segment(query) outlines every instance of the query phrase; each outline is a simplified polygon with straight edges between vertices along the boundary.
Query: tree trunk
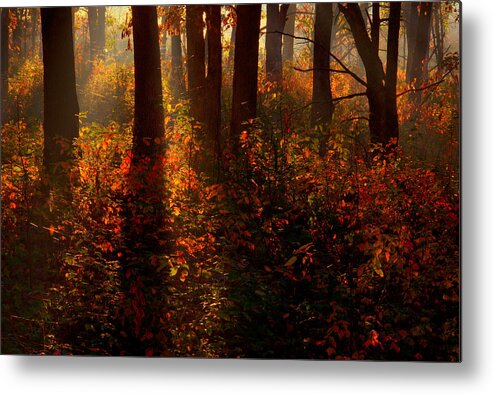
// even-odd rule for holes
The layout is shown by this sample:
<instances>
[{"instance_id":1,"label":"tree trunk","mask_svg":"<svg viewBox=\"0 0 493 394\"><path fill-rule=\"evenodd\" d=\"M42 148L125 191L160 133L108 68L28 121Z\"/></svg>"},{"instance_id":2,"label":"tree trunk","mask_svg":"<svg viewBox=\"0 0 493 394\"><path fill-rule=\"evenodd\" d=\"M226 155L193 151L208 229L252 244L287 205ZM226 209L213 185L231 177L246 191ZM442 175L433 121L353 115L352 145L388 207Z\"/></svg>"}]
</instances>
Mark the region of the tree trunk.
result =
<instances>
[{"instance_id":1,"label":"tree trunk","mask_svg":"<svg viewBox=\"0 0 493 394\"><path fill-rule=\"evenodd\" d=\"M0 94L1 98L1 115L0 126L7 122L8 112L7 108L8 106L8 90L9 68L9 36L10 8L1 8L1 20L0 35L1 44L0 48L1 56L1 90Z\"/></svg>"},{"instance_id":2,"label":"tree trunk","mask_svg":"<svg viewBox=\"0 0 493 394\"><path fill-rule=\"evenodd\" d=\"M152 6L132 6L133 22L133 32L135 75L135 115L133 139L133 153L136 163L143 158L155 157L160 151L164 134L164 115L162 90L160 57L156 7Z\"/></svg>"},{"instance_id":3,"label":"tree trunk","mask_svg":"<svg viewBox=\"0 0 493 394\"><path fill-rule=\"evenodd\" d=\"M105 20L106 14L106 7L104 6L100 6L102 7L97 7L98 14L97 39L97 47L98 53L100 56L104 54L105 44L105 36L106 18Z\"/></svg>"},{"instance_id":4,"label":"tree trunk","mask_svg":"<svg viewBox=\"0 0 493 394\"><path fill-rule=\"evenodd\" d=\"M60 165L71 158L72 142L79 134L79 108L76 90L73 37L72 26L72 12L70 7L58 7L54 8L41 8L44 79L44 144L43 159L50 181L54 181L64 177L64 172Z\"/></svg>"},{"instance_id":5,"label":"tree trunk","mask_svg":"<svg viewBox=\"0 0 493 394\"><path fill-rule=\"evenodd\" d=\"M160 30L162 31L161 50L161 59L166 59L167 51L167 31L168 30L164 29L166 16L163 14L161 18L161 23Z\"/></svg>"},{"instance_id":6,"label":"tree trunk","mask_svg":"<svg viewBox=\"0 0 493 394\"><path fill-rule=\"evenodd\" d=\"M283 36L282 48L283 52L283 61L288 62L293 62L294 58L294 38L291 36L295 35L295 28L296 4L292 3L294 4L290 4L287 13L287 19L285 25L284 32L289 35Z\"/></svg>"},{"instance_id":7,"label":"tree trunk","mask_svg":"<svg viewBox=\"0 0 493 394\"><path fill-rule=\"evenodd\" d=\"M38 52L37 47L37 38L39 30L39 9L37 8L32 8L31 11L31 48L30 55L34 58Z\"/></svg>"},{"instance_id":8,"label":"tree trunk","mask_svg":"<svg viewBox=\"0 0 493 394\"><path fill-rule=\"evenodd\" d=\"M311 122L313 127L318 126L322 128L321 132L320 155L325 156L327 149L327 142L329 134L329 129L332 118L334 106L332 101L330 65L330 50L332 23L333 16L332 3L317 3L315 6L314 43L313 71L313 84L312 103Z\"/></svg>"},{"instance_id":9,"label":"tree trunk","mask_svg":"<svg viewBox=\"0 0 493 394\"><path fill-rule=\"evenodd\" d=\"M286 21L286 16L289 5L285 4L281 5L277 4L267 4L267 16L266 39L265 45L266 53L266 70L267 80L274 83L278 86L282 86L282 34Z\"/></svg>"},{"instance_id":10,"label":"tree trunk","mask_svg":"<svg viewBox=\"0 0 493 394\"><path fill-rule=\"evenodd\" d=\"M157 339L163 334L164 327L159 322L164 302L161 297L154 295L163 290L163 281L155 265L145 256L160 254L160 243L164 212L164 172L162 157L164 153L164 115L161 76L161 69L157 12L155 6L132 6L135 83L135 118L133 130L132 155L129 177L129 195L125 215L125 224L126 248L123 252L121 277L123 294L122 321L122 329L127 335L126 351L128 355L138 356L160 354L164 350L157 347L163 343Z\"/></svg>"},{"instance_id":11,"label":"tree trunk","mask_svg":"<svg viewBox=\"0 0 493 394\"><path fill-rule=\"evenodd\" d=\"M96 34L97 28L97 7L88 7L87 11L88 13L88 19L89 41L89 63L91 64L96 57L97 49L96 38L97 32Z\"/></svg>"},{"instance_id":12,"label":"tree trunk","mask_svg":"<svg viewBox=\"0 0 493 394\"><path fill-rule=\"evenodd\" d=\"M206 101L205 96L206 79L205 70L205 50L204 29L203 14L205 10L204 6L200 5L187 5L186 10L187 56L188 80L188 93L190 100L190 114L194 120L201 123L205 122Z\"/></svg>"},{"instance_id":13,"label":"tree trunk","mask_svg":"<svg viewBox=\"0 0 493 394\"><path fill-rule=\"evenodd\" d=\"M180 23L176 23L171 36L171 79L170 83L173 100L177 101L180 98L182 98L185 92L185 84L183 70L183 60L182 49L181 30L179 24Z\"/></svg>"},{"instance_id":14,"label":"tree trunk","mask_svg":"<svg viewBox=\"0 0 493 394\"><path fill-rule=\"evenodd\" d=\"M233 92L230 134L233 150L237 151L239 147L240 137L241 132L246 128L244 123L256 117L258 74L258 57L260 26L261 4L237 5L237 30L234 61Z\"/></svg>"},{"instance_id":15,"label":"tree trunk","mask_svg":"<svg viewBox=\"0 0 493 394\"><path fill-rule=\"evenodd\" d=\"M221 152L221 145L220 141L221 133L221 97L222 75L222 56L221 33L221 5L209 5L206 9L206 13L208 50L207 79L206 78L207 88L208 106L206 116L207 135L208 145L211 146L214 160L219 164Z\"/></svg>"},{"instance_id":16,"label":"tree trunk","mask_svg":"<svg viewBox=\"0 0 493 394\"><path fill-rule=\"evenodd\" d=\"M236 32L237 28L236 25L232 27L232 31L231 35L230 46L228 53L228 60L227 62L229 68L233 63L234 61L234 53L236 36Z\"/></svg>"},{"instance_id":17,"label":"tree trunk","mask_svg":"<svg viewBox=\"0 0 493 394\"><path fill-rule=\"evenodd\" d=\"M399 27L395 24L400 21L400 3L395 3L391 8L392 13L389 17L389 34L387 42L388 67L386 76L381 61L375 50L375 45L368 36L360 8L356 3L348 3L344 5L339 3L339 8L347 20L354 38L355 44L365 68L367 84L367 94L370 112L369 117L370 138L372 143L376 143L388 148L387 152L393 150L393 146L397 142L398 134L396 103L395 91L398 47L398 37ZM395 4L399 4L398 9Z\"/></svg>"},{"instance_id":18,"label":"tree trunk","mask_svg":"<svg viewBox=\"0 0 493 394\"><path fill-rule=\"evenodd\" d=\"M372 2L372 14L371 33L371 37L372 47L375 52L378 57L379 55L380 30L380 25L381 21L380 16L380 3L376 2ZM365 25L366 28L366 22Z\"/></svg>"},{"instance_id":19,"label":"tree trunk","mask_svg":"<svg viewBox=\"0 0 493 394\"><path fill-rule=\"evenodd\" d=\"M93 61L103 56L105 45L105 6L101 7L88 7L88 19L90 42L90 60Z\"/></svg>"},{"instance_id":20,"label":"tree trunk","mask_svg":"<svg viewBox=\"0 0 493 394\"><path fill-rule=\"evenodd\" d=\"M434 3L435 9L433 12L433 25L432 23L434 41L435 53L437 68L440 75L443 69L444 51L444 37L442 16L441 3L437 2L438 3Z\"/></svg>"},{"instance_id":21,"label":"tree trunk","mask_svg":"<svg viewBox=\"0 0 493 394\"><path fill-rule=\"evenodd\" d=\"M386 118L387 126L386 124L387 135L384 137L398 140L399 132L396 90L397 82L399 36L400 25L401 2L391 2L390 6L388 27L387 50L386 79L385 77L385 98Z\"/></svg>"},{"instance_id":22,"label":"tree trunk","mask_svg":"<svg viewBox=\"0 0 493 394\"><path fill-rule=\"evenodd\" d=\"M433 3L431 2L422 2L417 5L418 10L418 14L416 34L413 40L414 46L413 55L409 78L410 83L414 83L414 86L421 86L423 82L427 79L428 73L428 60L430 37Z\"/></svg>"}]
</instances>

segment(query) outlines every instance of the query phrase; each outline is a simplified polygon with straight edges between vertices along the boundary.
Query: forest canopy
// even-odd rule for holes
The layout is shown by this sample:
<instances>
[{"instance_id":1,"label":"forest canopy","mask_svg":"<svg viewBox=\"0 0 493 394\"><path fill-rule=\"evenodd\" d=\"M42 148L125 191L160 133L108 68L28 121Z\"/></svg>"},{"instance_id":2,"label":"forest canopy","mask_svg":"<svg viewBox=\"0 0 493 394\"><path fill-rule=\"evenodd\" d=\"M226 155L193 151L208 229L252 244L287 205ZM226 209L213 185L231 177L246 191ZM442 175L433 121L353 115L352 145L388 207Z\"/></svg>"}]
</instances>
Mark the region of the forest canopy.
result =
<instances>
[{"instance_id":1,"label":"forest canopy","mask_svg":"<svg viewBox=\"0 0 493 394\"><path fill-rule=\"evenodd\" d=\"M2 354L28 354L365 360L460 361L460 221L460 3L452 2L317 3L278 4L111 6L32 8L1 8L1 171Z\"/></svg>"}]
</instances>

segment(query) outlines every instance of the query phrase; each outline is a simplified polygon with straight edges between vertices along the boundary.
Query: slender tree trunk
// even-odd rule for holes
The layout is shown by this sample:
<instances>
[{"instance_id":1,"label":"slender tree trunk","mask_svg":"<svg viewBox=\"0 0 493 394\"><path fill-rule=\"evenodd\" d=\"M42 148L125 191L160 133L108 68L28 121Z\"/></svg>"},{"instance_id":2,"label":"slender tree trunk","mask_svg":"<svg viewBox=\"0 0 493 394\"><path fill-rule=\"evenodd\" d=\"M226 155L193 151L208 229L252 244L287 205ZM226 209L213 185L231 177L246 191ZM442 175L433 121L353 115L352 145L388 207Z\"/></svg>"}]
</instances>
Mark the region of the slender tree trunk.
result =
<instances>
[{"instance_id":1,"label":"slender tree trunk","mask_svg":"<svg viewBox=\"0 0 493 394\"><path fill-rule=\"evenodd\" d=\"M127 342L125 346L126 354L136 356L162 354L163 350L158 347L162 343L156 339L163 335L163 328L159 321L163 306L162 297L154 295L163 290L163 279L157 270L157 266L145 256L157 254L161 251L158 239L163 239L160 235L164 213L164 171L162 159L164 152L164 115L162 91L158 24L156 6L132 6L135 83L135 114L134 119L131 165L129 175L129 196L126 208L125 232L127 244L122 256L122 274L123 304L122 329L126 334Z\"/></svg>"},{"instance_id":2,"label":"slender tree trunk","mask_svg":"<svg viewBox=\"0 0 493 394\"><path fill-rule=\"evenodd\" d=\"M207 134L208 145L212 146L212 150L215 161L219 164L221 153L221 97L222 75L222 56L221 33L221 5L209 5L206 9L208 61L207 68L207 88L208 106L206 116Z\"/></svg>"},{"instance_id":3,"label":"slender tree trunk","mask_svg":"<svg viewBox=\"0 0 493 394\"><path fill-rule=\"evenodd\" d=\"M133 22L133 32L135 75L135 115L133 139L133 154L136 161L154 157L160 153L162 141L155 141L164 137L164 116L161 75L161 71L156 6L132 6Z\"/></svg>"},{"instance_id":4,"label":"slender tree trunk","mask_svg":"<svg viewBox=\"0 0 493 394\"><path fill-rule=\"evenodd\" d=\"M161 59L166 59L167 51L167 31L168 30L164 29L165 23L165 19L166 19L165 15L162 15L161 20L161 24L160 28L162 32L161 49Z\"/></svg>"},{"instance_id":5,"label":"slender tree trunk","mask_svg":"<svg viewBox=\"0 0 493 394\"><path fill-rule=\"evenodd\" d=\"M234 60L234 54L237 27L236 26L236 25L232 27L232 31L231 35L230 46L228 53L228 59L227 63L229 67L230 66L233 64Z\"/></svg>"},{"instance_id":6,"label":"slender tree trunk","mask_svg":"<svg viewBox=\"0 0 493 394\"><path fill-rule=\"evenodd\" d=\"M205 64L205 50L204 29L203 14L205 10L204 6L200 5L187 5L186 10L187 49L188 86L188 93L190 100L190 114L197 122L204 123L206 110L205 89L206 85Z\"/></svg>"},{"instance_id":7,"label":"slender tree trunk","mask_svg":"<svg viewBox=\"0 0 493 394\"><path fill-rule=\"evenodd\" d=\"M266 49L266 74L269 81L274 83L278 86L282 86L282 34L286 21L286 16L289 5L285 4L281 5L277 4L267 4L267 16L266 39L265 47Z\"/></svg>"},{"instance_id":8,"label":"slender tree trunk","mask_svg":"<svg viewBox=\"0 0 493 394\"><path fill-rule=\"evenodd\" d=\"M72 141L79 135L79 108L76 90L73 37L72 26L72 12L70 7L58 7L54 8L41 8L44 78L44 144L43 159L50 181L57 181L60 177L64 178L64 172L61 164L71 159Z\"/></svg>"},{"instance_id":9,"label":"slender tree trunk","mask_svg":"<svg viewBox=\"0 0 493 394\"><path fill-rule=\"evenodd\" d=\"M387 132L386 139L398 139L399 133L396 90L397 82L398 58L400 21L401 9L401 2L391 2L390 6L388 27L387 50L386 79L385 77L385 98L386 120L387 123L386 128Z\"/></svg>"},{"instance_id":10,"label":"slender tree trunk","mask_svg":"<svg viewBox=\"0 0 493 394\"><path fill-rule=\"evenodd\" d=\"M409 80L412 83L416 86L420 86L427 79L428 73L428 59L430 39L431 23L432 18L433 2L422 2L418 4L418 18L416 34L413 41L414 43L413 57L410 71Z\"/></svg>"},{"instance_id":11,"label":"slender tree trunk","mask_svg":"<svg viewBox=\"0 0 493 394\"><path fill-rule=\"evenodd\" d=\"M397 24L400 19L400 3L395 3L391 8L391 14L389 18L389 35L387 41L387 57L388 66L386 75L381 61L375 50L375 46L367 33L361 11L356 3L348 3L344 5L339 3L339 8L347 20L354 38L355 44L365 68L367 84L367 94L370 112L369 117L369 125L371 142L381 144L391 151L398 138L397 114L396 105L391 101L396 101L395 92L397 64L399 26ZM399 4L398 9L395 4Z\"/></svg>"},{"instance_id":12,"label":"slender tree trunk","mask_svg":"<svg viewBox=\"0 0 493 394\"><path fill-rule=\"evenodd\" d=\"M330 61L330 49L332 24L333 14L332 3L317 3L315 6L314 43L313 71L313 82L312 105L311 120L312 126L321 126L320 155L325 156L327 149L327 142L329 134L329 129L332 118L334 108L332 100L331 86Z\"/></svg>"},{"instance_id":13,"label":"slender tree trunk","mask_svg":"<svg viewBox=\"0 0 493 394\"><path fill-rule=\"evenodd\" d=\"M105 7L88 7L88 24L89 28L90 50L90 61L93 61L102 56L104 51L105 45Z\"/></svg>"},{"instance_id":14,"label":"slender tree trunk","mask_svg":"<svg viewBox=\"0 0 493 394\"><path fill-rule=\"evenodd\" d=\"M434 34L434 38L435 54L438 71L440 74L443 68L444 52L444 38L442 18L441 4L441 2L434 3L435 10L433 12L433 23L432 25Z\"/></svg>"},{"instance_id":15,"label":"slender tree trunk","mask_svg":"<svg viewBox=\"0 0 493 394\"><path fill-rule=\"evenodd\" d=\"M375 52L378 57L379 55L380 30L381 17L380 19L380 3L376 2L372 2L372 14L371 33L371 37L372 47Z\"/></svg>"},{"instance_id":16,"label":"slender tree trunk","mask_svg":"<svg viewBox=\"0 0 493 394\"><path fill-rule=\"evenodd\" d=\"M287 18L285 26L284 31L287 35L283 36L282 48L283 52L283 61L288 62L293 62L294 58L294 38L291 36L295 35L295 28L296 4L292 2L289 6L287 13Z\"/></svg>"},{"instance_id":17,"label":"slender tree trunk","mask_svg":"<svg viewBox=\"0 0 493 394\"><path fill-rule=\"evenodd\" d=\"M230 137L234 151L238 151L241 131L246 129L245 123L256 118L258 74L258 57L260 26L261 4L237 5L237 30L234 63L233 91L231 125L230 130Z\"/></svg>"},{"instance_id":18,"label":"slender tree trunk","mask_svg":"<svg viewBox=\"0 0 493 394\"><path fill-rule=\"evenodd\" d=\"M106 34L106 6L102 6L97 8L97 22L96 41L97 55L101 57L104 55L105 44Z\"/></svg>"},{"instance_id":19,"label":"slender tree trunk","mask_svg":"<svg viewBox=\"0 0 493 394\"><path fill-rule=\"evenodd\" d=\"M97 36L97 7L88 7L87 11L88 13L88 18L89 40L89 63L91 64L96 57L97 51L96 34Z\"/></svg>"},{"instance_id":20,"label":"slender tree trunk","mask_svg":"<svg viewBox=\"0 0 493 394\"><path fill-rule=\"evenodd\" d=\"M39 9L37 8L32 8L31 11L31 49L30 53L31 57L35 57L38 51L37 50L37 38L39 30Z\"/></svg>"},{"instance_id":21,"label":"slender tree trunk","mask_svg":"<svg viewBox=\"0 0 493 394\"><path fill-rule=\"evenodd\" d=\"M406 69L406 81L409 85L411 82L411 70L414 59L414 55L416 35L417 28L418 12L418 2L407 2L403 4L405 20L406 35L408 52L407 54Z\"/></svg>"},{"instance_id":22,"label":"slender tree trunk","mask_svg":"<svg viewBox=\"0 0 493 394\"><path fill-rule=\"evenodd\" d=\"M183 72L183 64L182 47L181 34L179 30L171 35L171 85L172 95L175 100L184 96L185 90L185 84Z\"/></svg>"},{"instance_id":23,"label":"slender tree trunk","mask_svg":"<svg viewBox=\"0 0 493 394\"><path fill-rule=\"evenodd\" d=\"M8 114L8 91L9 69L9 36L10 8L1 8L1 20L0 35L1 45L0 49L1 55L1 72L0 70L1 78L1 115L0 126L7 122Z\"/></svg>"}]
</instances>

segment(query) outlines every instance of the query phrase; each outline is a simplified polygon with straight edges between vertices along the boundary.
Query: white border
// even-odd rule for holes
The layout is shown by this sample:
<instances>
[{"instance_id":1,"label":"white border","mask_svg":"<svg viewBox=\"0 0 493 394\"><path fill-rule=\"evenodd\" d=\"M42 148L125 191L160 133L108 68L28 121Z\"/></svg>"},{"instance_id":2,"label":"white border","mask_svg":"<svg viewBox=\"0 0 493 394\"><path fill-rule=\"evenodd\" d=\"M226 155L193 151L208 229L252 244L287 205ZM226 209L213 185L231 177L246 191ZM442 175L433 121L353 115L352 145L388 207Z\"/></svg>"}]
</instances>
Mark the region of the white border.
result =
<instances>
[{"instance_id":1,"label":"white border","mask_svg":"<svg viewBox=\"0 0 493 394\"><path fill-rule=\"evenodd\" d=\"M489 258L492 254L493 197L493 88L492 84L493 62L493 2L482 0L463 0L463 25L462 68L463 86L462 177L463 195L462 218L463 253L462 257L463 277L462 309L463 317L463 364L341 362L220 360L88 358L0 356L0 391L6 393L56 393L60 392L81 393L172 393L193 392L198 394L213 393L320 393L324 392L349 393L489 393L493 385L493 324L493 260ZM2 0L1 6L80 5L97 5L103 3L110 5L152 3L134 1L65 1ZM197 1L203 3L214 1Z\"/></svg>"}]
</instances>

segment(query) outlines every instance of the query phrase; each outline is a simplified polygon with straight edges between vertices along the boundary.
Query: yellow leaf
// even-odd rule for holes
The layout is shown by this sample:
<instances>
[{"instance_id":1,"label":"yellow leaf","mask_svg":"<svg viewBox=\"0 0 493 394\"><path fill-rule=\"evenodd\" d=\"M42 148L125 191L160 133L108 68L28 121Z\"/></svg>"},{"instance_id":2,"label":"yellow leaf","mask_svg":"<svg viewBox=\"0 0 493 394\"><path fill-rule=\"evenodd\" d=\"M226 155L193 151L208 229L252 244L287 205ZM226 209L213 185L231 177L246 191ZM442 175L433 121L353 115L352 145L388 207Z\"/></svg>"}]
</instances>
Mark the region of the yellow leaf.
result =
<instances>
[{"instance_id":1,"label":"yellow leaf","mask_svg":"<svg viewBox=\"0 0 493 394\"><path fill-rule=\"evenodd\" d=\"M51 236L53 236L55 231L55 227L52 225L50 225L49 229L48 229L50 233Z\"/></svg>"}]
</instances>

